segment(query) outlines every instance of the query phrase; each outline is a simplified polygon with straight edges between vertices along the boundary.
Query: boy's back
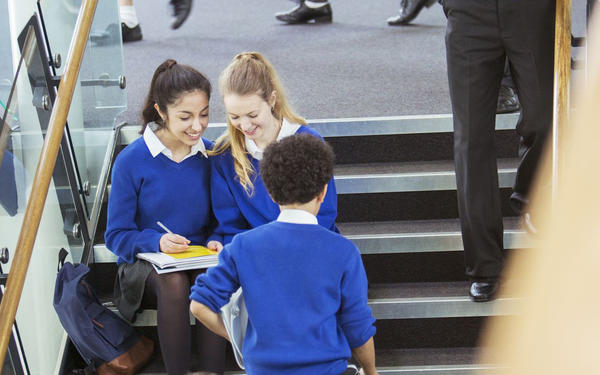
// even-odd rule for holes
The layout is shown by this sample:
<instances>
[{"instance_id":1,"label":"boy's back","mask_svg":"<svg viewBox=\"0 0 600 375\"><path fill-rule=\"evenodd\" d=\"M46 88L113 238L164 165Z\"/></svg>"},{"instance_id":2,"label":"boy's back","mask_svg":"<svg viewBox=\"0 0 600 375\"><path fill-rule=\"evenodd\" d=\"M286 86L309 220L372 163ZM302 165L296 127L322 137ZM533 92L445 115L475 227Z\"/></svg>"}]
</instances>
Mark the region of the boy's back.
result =
<instances>
[{"instance_id":1,"label":"boy's back","mask_svg":"<svg viewBox=\"0 0 600 375\"><path fill-rule=\"evenodd\" d=\"M354 371L345 363L352 353L367 375L377 375L374 348L375 320L367 303L367 279L358 249L347 239L318 225L316 217L325 198L333 174L334 156L332 148L320 139L308 134L296 134L272 143L266 148L260 164L260 174L271 197L279 205L280 213L276 221L235 236L232 242L221 251L218 265L199 276L192 289L190 309L199 320L214 332L228 338L228 333L219 313L222 306L229 302L230 296L241 286L248 314L248 324L242 346L243 358L248 375L337 375Z\"/></svg>"},{"instance_id":2,"label":"boy's back","mask_svg":"<svg viewBox=\"0 0 600 375\"><path fill-rule=\"evenodd\" d=\"M341 374L346 368L346 361L350 356L350 346L358 347L374 335L373 318L367 303L367 281L359 252L351 242L343 237L314 224L298 224L309 221L312 215L300 210L284 210L279 219L293 222L276 221L236 236L231 244L224 249L220 259L219 272L209 272L205 280L199 279L193 290L192 298L206 305L215 311L228 301L228 296L241 285L248 311L249 321L243 348L244 361L249 374Z\"/></svg>"}]
</instances>

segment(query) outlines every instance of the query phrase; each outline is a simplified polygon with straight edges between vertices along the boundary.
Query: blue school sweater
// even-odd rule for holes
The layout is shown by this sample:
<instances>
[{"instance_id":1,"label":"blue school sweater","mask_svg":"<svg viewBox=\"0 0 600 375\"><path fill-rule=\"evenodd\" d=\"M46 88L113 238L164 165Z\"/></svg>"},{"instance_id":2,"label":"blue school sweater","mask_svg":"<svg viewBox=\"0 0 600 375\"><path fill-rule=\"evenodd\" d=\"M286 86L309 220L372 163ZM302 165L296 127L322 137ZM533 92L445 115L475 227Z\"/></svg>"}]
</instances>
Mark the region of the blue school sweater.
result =
<instances>
[{"instance_id":1,"label":"blue school sweater","mask_svg":"<svg viewBox=\"0 0 600 375\"><path fill-rule=\"evenodd\" d=\"M114 164L112 174L112 185L108 205L108 216L105 237L107 248L120 257L116 263L133 263L138 252L160 252L159 239L166 232L157 225L157 221L161 222L174 233L179 234L190 240L192 245L204 245L211 239L221 239L209 237L216 223L210 207L210 161L200 153L187 158L178 164L161 153L153 158L142 136L119 153ZM202 139L207 149L212 148L212 142Z\"/></svg>"},{"instance_id":2,"label":"blue school sweater","mask_svg":"<svg viewBox=\"0 0 600 375\"><path fill-rule=\"evenodd\" d=\"M345 371L353 348L361 346L375 334L374 319L367 303L367 279L358 249L347 238L314 224L297 224L276 221L235 236L219 255L219 264L198 277L189 297L218 313L221 307L227 303L231 295L241 286L248 312L249 320L242 350L246 370L249 375L338 375Z\"/></svg>"},{"instance_id":3,"label":"blue school sweater","mask_svg":"<svg viewBox=\"0 0 600 375\"><path fill-rule=\"evenodd\" d=\"M223 237L223 244L229 243L235 234L257 227L275 220L280 212L278 205L272 201L260 176L259 161L249 155L248 157L252 164L255 172L253 176L254 192L252 196L248 195L240 183L234 168L233 159L230 148L223 153L211 158L211 195L212 205L218 224L214 234ZM340 233L334 222L337 216L337 198L334 180L333 177L329 183L325 199L317 216L318 221L320 225L332 231ZM307 133L323 139L316 131L306 126L300 126L296 133Z\"/></svg>"}]
</instances>

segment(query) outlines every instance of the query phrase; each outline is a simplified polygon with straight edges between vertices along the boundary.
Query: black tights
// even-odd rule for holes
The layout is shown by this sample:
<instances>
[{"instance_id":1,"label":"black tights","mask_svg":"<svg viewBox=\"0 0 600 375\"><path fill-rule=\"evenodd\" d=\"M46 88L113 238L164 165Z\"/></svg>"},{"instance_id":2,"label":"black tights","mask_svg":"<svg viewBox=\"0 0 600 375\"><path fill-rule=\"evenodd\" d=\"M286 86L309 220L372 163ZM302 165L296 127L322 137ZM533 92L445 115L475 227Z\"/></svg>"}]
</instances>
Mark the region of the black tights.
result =
<instances>
[{"instance_id":1,"label":"black tights","mask_svg":"<svg viewBox=\"0 0 600 375\"><path fill-rule=\"evenodd\" d=\"M190 285L194 282L195 278L201 271L185 272L187 271L167 273L159 275L153 270L146 280L144 294L142 302L142 308L157 308L157 328L162 356L168 375L183 375L190 371L191 359L191 332L189 306ZM202 353L198 366L200 371L223 373L224 369L226 340L209 331L202 323L196 321L195 328L198 353Z\"/></svg>"}]
</instances>

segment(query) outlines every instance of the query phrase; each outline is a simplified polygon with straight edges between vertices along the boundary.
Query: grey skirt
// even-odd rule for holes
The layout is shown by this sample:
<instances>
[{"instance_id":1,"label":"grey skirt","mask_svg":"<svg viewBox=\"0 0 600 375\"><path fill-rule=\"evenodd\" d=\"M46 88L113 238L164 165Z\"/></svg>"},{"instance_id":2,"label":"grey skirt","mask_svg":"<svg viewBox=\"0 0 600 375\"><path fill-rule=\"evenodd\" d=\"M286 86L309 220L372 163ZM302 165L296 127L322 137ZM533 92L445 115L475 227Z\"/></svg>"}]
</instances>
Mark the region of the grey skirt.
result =
<instances>
[{"instance_id":1,"label":"grey skirt","mask_svg":"<svg viewBox=\"0 0 600 375\"><path fill-rule=\"evenodd\" d=\"M114 302L119 311L124 318L131 323L134 323L137 312L142 310L141 305L144 293L146 280L149 274L154 270L151 264L143 260L137 260L133 263L124 263L119 265L117 275L114 286Z\"/></svg>"}]
</instances>

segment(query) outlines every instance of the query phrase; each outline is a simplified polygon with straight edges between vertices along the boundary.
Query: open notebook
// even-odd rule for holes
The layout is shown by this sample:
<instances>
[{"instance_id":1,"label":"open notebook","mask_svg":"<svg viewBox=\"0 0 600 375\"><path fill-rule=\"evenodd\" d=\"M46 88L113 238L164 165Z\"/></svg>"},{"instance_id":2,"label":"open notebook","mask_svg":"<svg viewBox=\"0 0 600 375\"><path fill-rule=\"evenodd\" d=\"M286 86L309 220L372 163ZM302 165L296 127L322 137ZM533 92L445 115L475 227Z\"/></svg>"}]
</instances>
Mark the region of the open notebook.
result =
<instances>
[{"instance_id":1,"label":"open notebook","mask_svg":"<svg viewBox=\"0 0 600 375\"><path fill-rule=\"evenodd\" d=\"M156 253L138 253L137 258L145 260L151 263L159 274L186 270L206 268L214 266L218 263L218 257L217 252L202 246L191 246L185 252L173 254L168 254L160 252Z\"/></svg>"}]
</instances>

